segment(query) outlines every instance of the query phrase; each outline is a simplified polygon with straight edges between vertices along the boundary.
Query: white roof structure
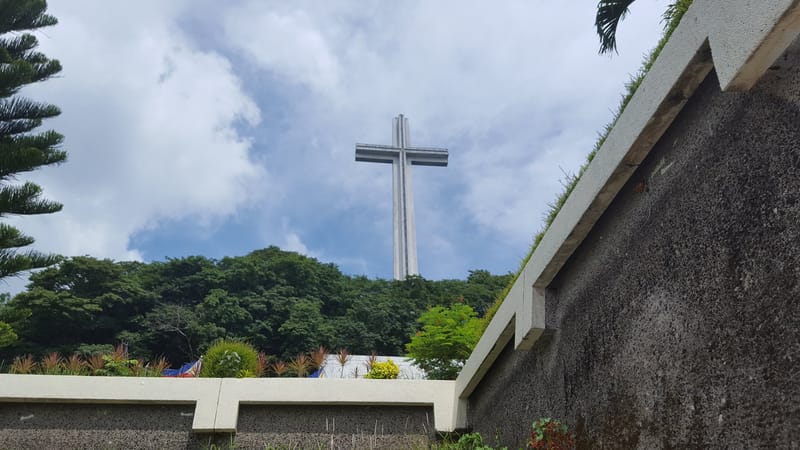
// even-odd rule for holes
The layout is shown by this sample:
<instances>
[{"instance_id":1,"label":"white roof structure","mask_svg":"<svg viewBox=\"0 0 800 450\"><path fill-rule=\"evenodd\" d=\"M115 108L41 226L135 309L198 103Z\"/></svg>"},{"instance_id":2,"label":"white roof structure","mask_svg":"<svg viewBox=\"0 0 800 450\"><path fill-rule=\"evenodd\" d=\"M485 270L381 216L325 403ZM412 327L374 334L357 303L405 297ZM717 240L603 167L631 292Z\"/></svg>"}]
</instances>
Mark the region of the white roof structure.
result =
<instances>
[{"instance_id":1,"label":"white roof structure","mask_svg":"<svg viewBox=\"0 0 800 450\"><path fill-rule=\"evenodd\" d=\"M336 354L330 354L327 358L322 370L321 378L364 378L368 370L370 355L350 355L348 360L344 366L341 365ZM396 356L377 356L375 361L384 362L391 360L400 368L398 379L405 379L418 380L426 378L426 373L421 369L412 363L411 358Z\"/></svg>"}]
</instances>

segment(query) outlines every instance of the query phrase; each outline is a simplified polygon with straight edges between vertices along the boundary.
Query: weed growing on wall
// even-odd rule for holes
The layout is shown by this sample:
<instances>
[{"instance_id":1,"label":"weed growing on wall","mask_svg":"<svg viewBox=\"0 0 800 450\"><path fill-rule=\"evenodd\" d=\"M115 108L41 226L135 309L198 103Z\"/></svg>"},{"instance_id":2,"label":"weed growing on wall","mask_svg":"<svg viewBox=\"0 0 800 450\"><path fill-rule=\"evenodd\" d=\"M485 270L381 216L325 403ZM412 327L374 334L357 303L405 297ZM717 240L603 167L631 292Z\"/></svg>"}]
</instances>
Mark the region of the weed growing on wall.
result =
<instances>
[{"instance_id":1,"label":"weed growing on wall","mask_svg":"<svg viewBox=\"0 0 800 450\"><path fill-rule=\"evenodd\" d=\"M575 440L573 435L569 432L568 427L559 421L548 418L542 418L532 423L532 430L530 439L527 447L532 449L555 450L569 450L575 448Z\"/></svg>"},{"instance_id":2,"label":"weed growing on wall","mask_svg":"<svg viewBox=\"0 0 800 450\"><path fill-rule=\"evenodd\" d=\"M481 433L473 432L471 433L462 434L457 441L453 441L451 436L445 436L441 442L432 446L432 450L507 450L507 447L501 447L495 448L484 443Z\"/></svg>"}]
</instances>

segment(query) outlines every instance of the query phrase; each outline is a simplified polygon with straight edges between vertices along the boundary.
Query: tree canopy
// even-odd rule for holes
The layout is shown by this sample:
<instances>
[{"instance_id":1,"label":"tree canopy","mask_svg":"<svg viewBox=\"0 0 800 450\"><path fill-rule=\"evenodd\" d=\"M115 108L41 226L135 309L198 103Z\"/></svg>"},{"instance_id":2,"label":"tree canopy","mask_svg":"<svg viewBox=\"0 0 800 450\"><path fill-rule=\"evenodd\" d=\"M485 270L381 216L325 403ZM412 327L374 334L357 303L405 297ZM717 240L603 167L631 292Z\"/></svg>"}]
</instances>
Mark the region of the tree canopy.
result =
<instances>
[{"instance_id":1,"label":"tree canopy","mask_svg":"<svg viewBox=\"0 0 800 450\"><path fill-rule=\"evenodd\" d=\"M509 280L510 275L496 276L482 270L472 271L466 280L431 281L417 276L403 281L375 279L343 275L337 267L299 254L270 247L239 257L228 257L217 260L196 256L149 263L121 262L84 256L69 258L55 266L31 275L27 290L0 304L0 321L8 322L18 336L18 341L0 349L0 360L27 353L42 355L55 350L63 354L94 349L99 345L125 343L132 354L148 359L163 355L175 364L197 358L214 341L221 338L246 340L262 351L284 359L323 346L332 349L347 348L351 353L401 355L418 326L417 318L432 306L448 306L459 300L479 311L486 310Z\"/></svg>"},{"instance_id":2,"label":"tree canopy","mask_svg":"<svg viewBox=\"0 0 800 450\"><path fill-rule=\"evenodd\" d=\"M448 307L434 306L421 315L418 321L422 329L415 334L406 346L408 355L412 357L417 365L425 371L430 379L455 379L480 338L483 329L475 311L468 305L461 303L454 303Z\"/></svg>"}]
</instances>

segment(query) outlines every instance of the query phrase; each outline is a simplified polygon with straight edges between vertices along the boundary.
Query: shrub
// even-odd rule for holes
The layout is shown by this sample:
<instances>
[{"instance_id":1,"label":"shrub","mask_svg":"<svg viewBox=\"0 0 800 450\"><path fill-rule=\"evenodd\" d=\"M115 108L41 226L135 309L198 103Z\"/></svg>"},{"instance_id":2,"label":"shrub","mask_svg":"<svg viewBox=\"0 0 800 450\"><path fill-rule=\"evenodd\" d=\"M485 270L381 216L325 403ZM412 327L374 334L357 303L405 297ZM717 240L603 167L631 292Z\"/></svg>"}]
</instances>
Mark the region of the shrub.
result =
<instances>
[{"instance_id":1,"label":"shrub","mask_svg":"<svg viewBox=\"0 0 800 450\"><path fill-rule=\"evenodd\" d=\"M391 359L385 362L377 362L372 363L372 367L370 371L366 374L366 378L371 379L396 379L399 374L399 367Z\"/></svg>"},{"instance_id":2,"label":"shrub","mask_svg":"<svg viewBox=\"0 0 800 450\"><path fill-rule=\"evenodd\" d=\"M18 335L14 331L10 325L4 322L0 321L0 347L10 346L10 345L18 340Z\"/></svg>"},{"instance_id":3,"label":"shrub","mask_svg":"<svg viewBox=\"0 0 800 450\"><path fill-rule=\"evenodd\" d=\"M575 446L574 436L569 432L568 427L559 421L548 418L542 418L532 424L532 429L531 438L528 444L528 448L534 449L563 450L573 449Z\"/></svg>"},{"instance_id":4,"label":"shrub","mask_svg":"<svg viewBox=\"0 0 800 450\"><path fill-rule=\"evenodd\" d=\"M108 344L82 344L77 347L76 352L80 354L85 358L95 354L107 354L112 353L115 349L114 345Z\"/></svg>"},{"instance_id":5,"label":"shrub","mask_svg":"<svg viewBox=\"0 0 800 450\"><path fill-rule=\"evenodd\" d=\"M139 361L129 357L126 347L120 344L115 347L113 351L107 354L102 355L104 375L113 376L129 376L134 375L135 367L139 365Z\"/></svg>"},{"instance_id":6,"label":"shrub","mask_svg":"<svg viewBox=\"0 0 800 450\"><path fill-rule=\"evenodd\" d=\"M446 436L443 442L439 444L435 444L432 448L435 450L495 450L494 448L484 443L480 433L474 432L461 435L458 441L453 442L451 436ZM501 447L496 450L507 450L507 447Z\"/></svg>"},{"instance_id":7,"label":"shrub","mask_svg":"<svg viewBox=\"0 0 800 450\"><path fill-rule=\"evenodd\" d=\"M119 376L161 376L163 369L169 367L169 363L163 357L151 364L145 365L141 360L130 358L124 346L119 345L109 353L95 353L84 358L77 352L68 357L62 357L58 352L52 352L46 355L39 361L35 361L32 355L19 356L15 358L9 368L10 373L21 374L66 375ZM108 345L104 348L113 348Z\"/></svg>"},{"instance_id":8,"label":"shrub","mask_svg":"<svg viewBox=\"0 0 800 450\"><path fill-rule=\"evenodd\" d=\"M203 362L200 377L234 377L239 378L250 377L254 377L258 370L258 351L251 345L245 342L232 340L219 340L209 348L203 358Z\"/></svg>"}]
</instances>

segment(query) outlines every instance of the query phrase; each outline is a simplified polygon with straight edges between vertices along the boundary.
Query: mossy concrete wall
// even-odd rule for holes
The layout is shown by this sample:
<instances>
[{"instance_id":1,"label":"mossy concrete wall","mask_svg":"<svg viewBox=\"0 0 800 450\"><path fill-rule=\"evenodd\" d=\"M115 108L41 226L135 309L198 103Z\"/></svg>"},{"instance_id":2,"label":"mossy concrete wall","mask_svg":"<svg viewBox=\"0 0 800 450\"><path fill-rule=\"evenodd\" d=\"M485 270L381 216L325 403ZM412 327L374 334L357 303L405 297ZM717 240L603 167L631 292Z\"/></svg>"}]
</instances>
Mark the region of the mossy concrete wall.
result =
<instances>
[{"instance_id":1,"label":"mossy concrete wall","mask_svg":"<svg viewBox=\"0 0 800 450\"><path fill-rule=\"evenodd\" d=\"M753 89L745 93L721 92L715 72L708 76L549 287L545 304L547 333L529 350L514 350L512 340L469 398L468 423L485 436L499 435L501 442L515 448L525 444L532 421L543 416L563 419L576 433L579 448L800 448L800 234L800 43L795 42Z\"/></svg>"}]
</instances>

